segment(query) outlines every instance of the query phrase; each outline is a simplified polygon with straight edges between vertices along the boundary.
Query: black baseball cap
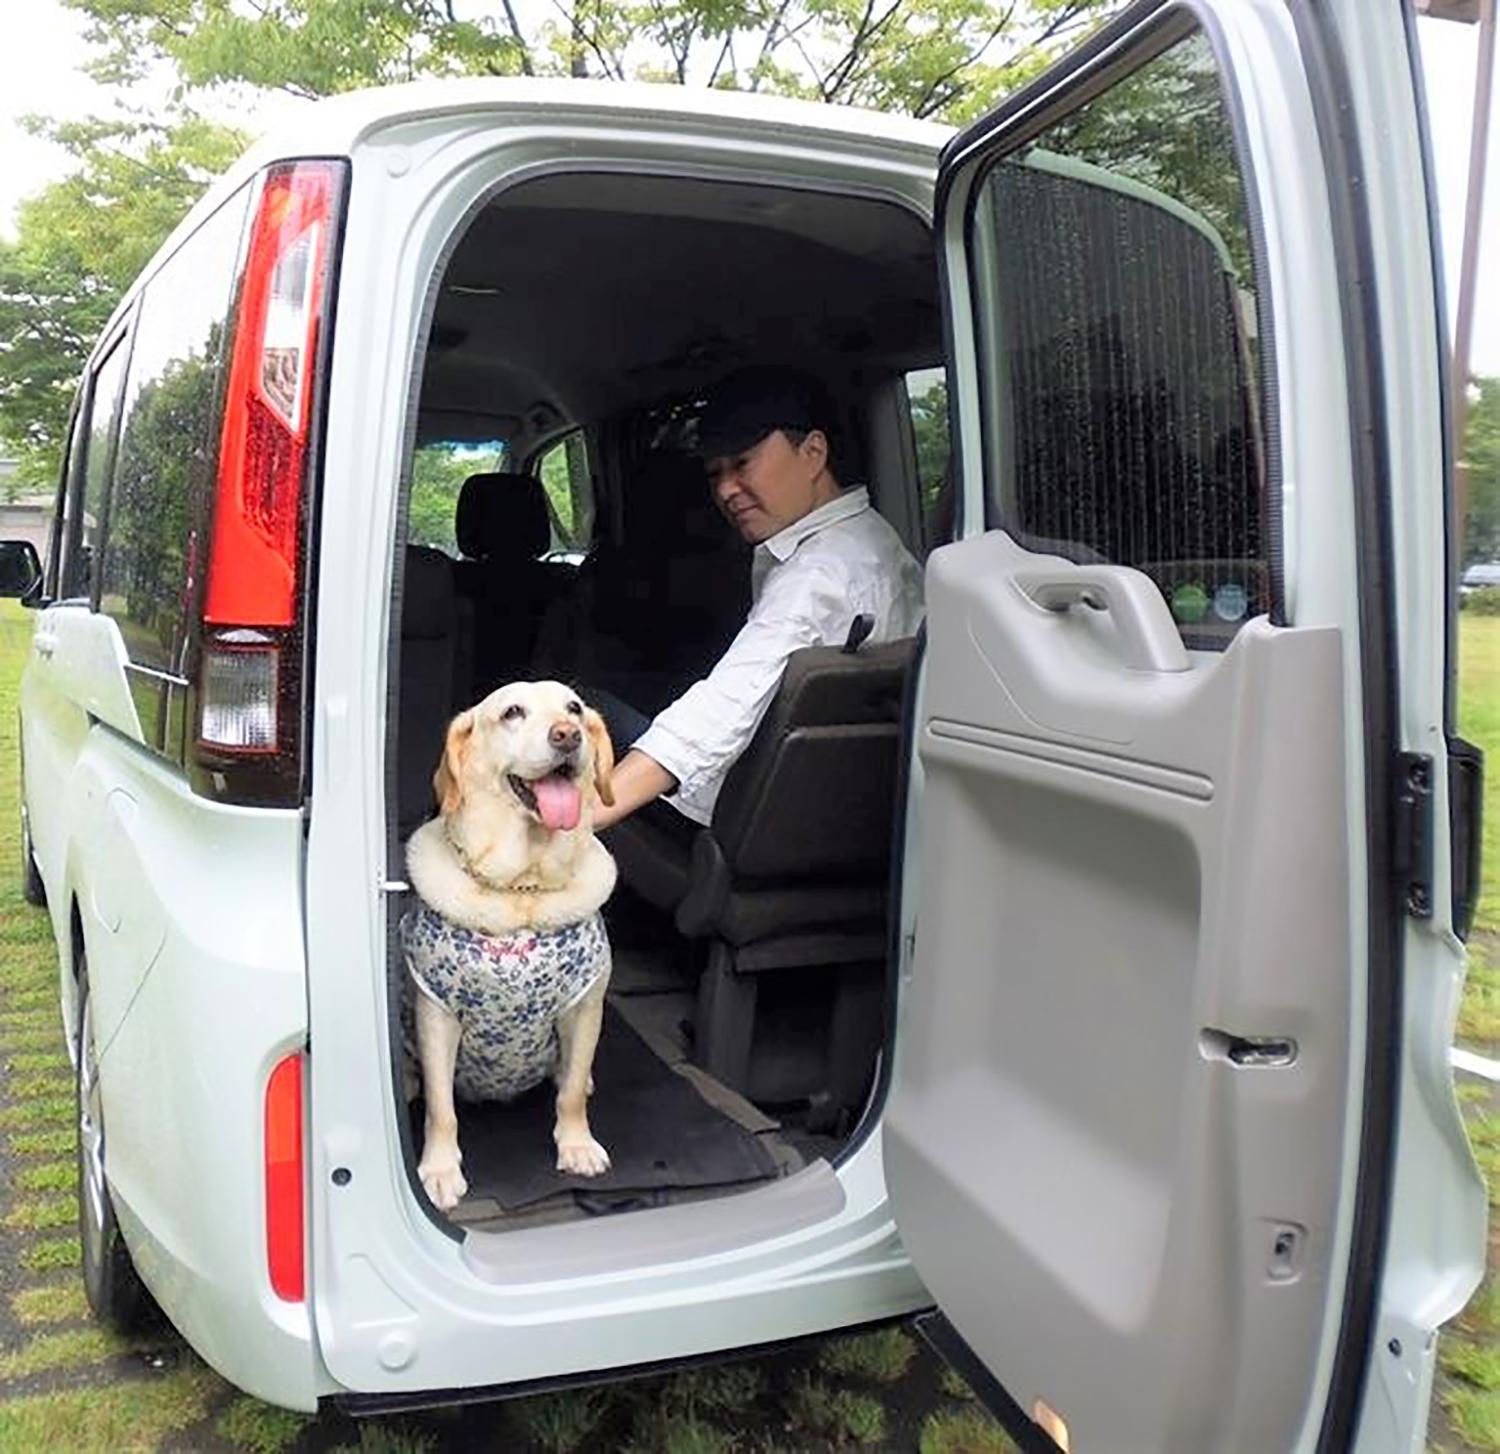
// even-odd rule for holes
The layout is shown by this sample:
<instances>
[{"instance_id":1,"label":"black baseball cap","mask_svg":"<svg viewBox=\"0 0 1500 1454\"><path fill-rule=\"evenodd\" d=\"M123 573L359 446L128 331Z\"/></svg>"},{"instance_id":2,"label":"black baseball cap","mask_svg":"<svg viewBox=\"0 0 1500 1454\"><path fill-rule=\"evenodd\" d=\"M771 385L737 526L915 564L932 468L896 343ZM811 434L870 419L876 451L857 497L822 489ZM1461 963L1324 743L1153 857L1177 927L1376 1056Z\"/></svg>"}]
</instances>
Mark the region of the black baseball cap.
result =
<instances>
[{"instance_id":1,"label":"black baseball cap","mask_svg":"<svg viewBox=\"0 0 1500 1454\"><path fill-rule=\"evenodd\" d=\"M831 401L822 384L812 376L792 368L777 366L752 366L731 374L714 387L698 423L696 452L703 460L740 454L777 429L804 434L816 428L831 438L836 424Z\"/></svg>"}]
</instances>

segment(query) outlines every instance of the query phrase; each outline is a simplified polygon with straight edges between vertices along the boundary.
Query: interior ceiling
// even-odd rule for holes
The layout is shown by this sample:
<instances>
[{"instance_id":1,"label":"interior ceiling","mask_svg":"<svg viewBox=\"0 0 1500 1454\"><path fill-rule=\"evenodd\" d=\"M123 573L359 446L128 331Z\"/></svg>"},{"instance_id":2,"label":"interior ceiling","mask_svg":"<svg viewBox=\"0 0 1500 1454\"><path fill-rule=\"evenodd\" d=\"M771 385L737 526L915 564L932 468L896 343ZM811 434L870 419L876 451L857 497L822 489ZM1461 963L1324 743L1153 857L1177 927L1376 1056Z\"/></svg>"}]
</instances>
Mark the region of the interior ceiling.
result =
<instances>
[{"instance_id":1,"label":"interior ceiling","mask_svg":"<svg viewBox=\"0 0 1500 1454\"><path fill-rule=\"evenodd\" d=\"M509 192L479 214L453 256L439 296L422 394L424 415L516 416L525 435L688 393L746 361L792 362L822 372L835 384L858 369L907 369L936 361L941 336L931 235L919 217L893 204L784 188L696 180L617 176L572 176L540 179Z\"/></svg>"}]
</instances>

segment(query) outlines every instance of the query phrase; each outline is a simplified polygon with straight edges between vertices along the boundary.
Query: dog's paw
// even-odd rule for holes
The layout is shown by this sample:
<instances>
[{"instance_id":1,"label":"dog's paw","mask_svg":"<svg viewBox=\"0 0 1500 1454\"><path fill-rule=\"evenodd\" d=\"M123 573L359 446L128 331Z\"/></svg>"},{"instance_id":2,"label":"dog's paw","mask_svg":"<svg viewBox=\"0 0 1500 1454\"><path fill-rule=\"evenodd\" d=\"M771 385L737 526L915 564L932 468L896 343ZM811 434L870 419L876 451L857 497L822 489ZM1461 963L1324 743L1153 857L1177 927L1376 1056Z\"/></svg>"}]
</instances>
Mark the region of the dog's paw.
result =
<instances>
[{"instance_id":1,"label":"dog's paw","mask_svg":"<svg viewBox=\"0 0 1500 1454\"><path fill-rule=\"evenodd\" d=\"M446 1154L423 1159L418 1168L420 1180L429 1198L439 1210L448 1211L455 1207L467 1192L467 1183L460 1170L458 1153Z\"/></svg>"},{"instance_id":2,"label":"dog's paw","mask_svg":"<svg viewBox=\"0 0 1500 1454\"><path fill-rule=\"evenodd\" d=\"M581 1139L564 1141L558 1140L556 1169L560 1172L590 1177L600 1175L609 1169L611 1163L607 1150L589 1135Z\"/></svg>"}]
</instances>

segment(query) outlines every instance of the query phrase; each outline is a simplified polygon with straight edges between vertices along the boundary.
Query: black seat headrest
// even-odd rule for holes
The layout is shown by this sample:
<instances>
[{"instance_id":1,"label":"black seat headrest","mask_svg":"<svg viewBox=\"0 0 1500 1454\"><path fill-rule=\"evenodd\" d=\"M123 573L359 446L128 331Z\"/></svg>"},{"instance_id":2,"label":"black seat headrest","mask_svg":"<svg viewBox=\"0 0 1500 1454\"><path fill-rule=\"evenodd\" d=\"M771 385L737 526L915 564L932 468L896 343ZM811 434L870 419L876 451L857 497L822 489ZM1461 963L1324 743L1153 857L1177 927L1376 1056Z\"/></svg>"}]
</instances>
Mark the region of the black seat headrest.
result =
<instances>
[{"instance_id":1,"label":"black seat headrest","mask_svg":"<svg viewBox=\"0 0 1500 1454\"><path fill-rule=\"evenodd\" d=\"M471 560L513 562L534 561L546 552L551 541L546 501L541 481L530 475L510 471L471 475L464 483L459 496L455 522L457 544L462 555Z\"/></svg>"}]
</instances>

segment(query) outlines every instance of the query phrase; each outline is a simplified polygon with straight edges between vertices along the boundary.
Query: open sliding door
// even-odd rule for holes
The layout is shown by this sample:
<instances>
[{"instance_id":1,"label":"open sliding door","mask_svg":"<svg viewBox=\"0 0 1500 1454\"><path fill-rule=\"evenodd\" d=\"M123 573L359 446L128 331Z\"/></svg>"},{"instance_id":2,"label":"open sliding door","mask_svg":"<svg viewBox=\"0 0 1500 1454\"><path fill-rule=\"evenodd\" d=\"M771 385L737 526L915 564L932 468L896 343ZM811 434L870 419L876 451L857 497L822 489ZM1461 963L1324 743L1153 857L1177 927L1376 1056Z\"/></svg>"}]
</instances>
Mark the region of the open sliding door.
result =
<instances>
[{"instance_id":1,"label":"open sliding door","mask_svg":"<svg viewBox=\"0 0 1500 1454\"><path fill-rule=\"evenodd\" d=\"M922 844L913 954L885 1132L887 1173L904 1241L945 1316L937 1337L990 1370L993 1398L1029 1442L1111 1454L1352 1448L1376 1332L1393 1180L1406 915L1437 945L1447 926L1414 819L1446 827L1441 793L1408 810L1443 768L1401 754L1403 723L1442 722L1441 671L1398 677L1387 428L1405 430L1442 499L1434 305L1402 275L1368 279L1372 229L1350 200L1359 140L1339 133L1340 31L1355 7L1204 2L1140 5L948 149L939 191L963 528L928 564L928 641L915 730ZM1394 298L1393 336L1427 322L1423 370L1397 400L1377 350ZM1420 170L1396 146L1381 185L1411 208L1413 247L1428 247ZM1399 558L1441 619L1441 527ZM1399 4L1360 7L1366 44L1406 49ZM1409 69L1385 117L1393 136L1417 134ZM1422 1413L1414 1396L1369 1448L1410 1442ZM1432 1195L1469 1196L1458 1158L1439 1165ZM1425 1392L1422 1353L1400 1375Z\"/></svg>"}]
</instances>

